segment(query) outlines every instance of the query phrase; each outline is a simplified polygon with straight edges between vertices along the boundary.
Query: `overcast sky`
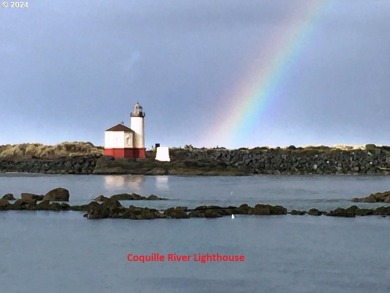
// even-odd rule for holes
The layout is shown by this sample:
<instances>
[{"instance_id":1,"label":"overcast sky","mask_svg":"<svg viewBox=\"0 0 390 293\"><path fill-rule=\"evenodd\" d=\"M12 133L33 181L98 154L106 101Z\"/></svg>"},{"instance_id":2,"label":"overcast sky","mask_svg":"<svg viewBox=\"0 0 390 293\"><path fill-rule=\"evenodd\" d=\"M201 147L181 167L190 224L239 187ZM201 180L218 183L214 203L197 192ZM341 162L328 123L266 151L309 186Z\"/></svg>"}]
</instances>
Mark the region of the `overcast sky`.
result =
<instances>
[{"instance_id":1,"label":"overcast sky","mask_svg":"<svg viewBox=\"0 0 390 293\"><path fill-rule=\"evenodd\" d=\"M130 111L138 100L145 110L146 148L158 142L166 146L182 146L189 144L200 147L224 146L229 148L262 146L358 144L372 143L390 145L390 0L337 0L332 1L290 0L156 0L81 1L65 0L47 1L30 1L28 9L0 8L0 144L35 142L54 144L64 141L89 141L97 145L103 145L105 129L123 121L128 125ZM255 59L261 58L262 49L279 40L283 42L281 31L289 31L286 25L307 18L307 6L315 2L328 4L313 22L304 42L278 82L276 93L268 98L267 105L259 113L247 134L220 141L210 133L223 119L226 104L231 104L229 90L248 76L248 71ZM267 64L268 60L261 60L260 64Z\"/></svg>"}]
</instances>

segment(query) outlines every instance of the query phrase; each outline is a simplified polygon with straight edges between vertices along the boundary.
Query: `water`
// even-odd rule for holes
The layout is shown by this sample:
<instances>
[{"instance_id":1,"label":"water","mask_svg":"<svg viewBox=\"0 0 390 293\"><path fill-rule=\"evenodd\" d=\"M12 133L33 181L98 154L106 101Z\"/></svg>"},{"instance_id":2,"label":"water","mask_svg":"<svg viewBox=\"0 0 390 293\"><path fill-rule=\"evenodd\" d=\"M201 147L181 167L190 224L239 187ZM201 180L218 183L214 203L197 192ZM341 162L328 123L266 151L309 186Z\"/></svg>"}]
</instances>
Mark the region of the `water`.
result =
<instances>
[{"instance_id":1,"label":"water","mask_svg":"<svg viewBox=\"0 0 390 293\"><path fill-rule=\"evenodd\" d=\"M2 254L0 265L1 292L356 292L390 292L389 217L371 217L343 218L300 216L239 216L233 220L229 217L213 219L164 220L139 221L106 219L93 221L85 219L80 212L24 212L8 211L0 213L0 247ZM70 189L72 203L87 202L98 194L109 195L120 192L136 192L144 195L155 194L171 198L170 201L152 203L157 206L184 204L195 206L206 202L211 204L256 203L260 202L281 204L289 209L294 208L305 209L312 206L322 209L351 205L349 199L355 196L365 196L372 192L390 190L390 177L311 176L195 177L135 176L0 176L0 195L12 191L17 197L20 192L44 193L50 189L60 186ZM128 253L148 255L154 252L164 255L172 253L189 255L211 253L245 255L245 261L236 263L216 262L202 264L198 262L162 262L136 263L127 261Z\"/></svg>"},{"instance_id":2,"label":"water","mask_svg":"<svg viewBox=\"0 0 390 293\"><path fill-rule=\"evenodd\" d=\"M162 209L178 205L192 207L205 204L232 205L238 205L245 203L252 205L259 203L279 204L285 206L288 210L297 209L307 210L313 207L325 210L350 206L352 197L362 197L374 192L390 190L390 177L384 176L251 176L192 177L182 176L141 176L121 175L115 176L43 175L23 175L7 174L0 177L0 195L10 192L19 197L21 192L28 192L42 194L56 187L63 187L70 190L70 204L77 204L87 203L101 194L108 196L118 193L126 192L130 193L134 192L143 195L155 194L170 199L169 201L123 202L124 205L135 204L141 206L145 205ZM374 207L382 204L364 204L357 205Z\"/></svg>"}]
</instances>

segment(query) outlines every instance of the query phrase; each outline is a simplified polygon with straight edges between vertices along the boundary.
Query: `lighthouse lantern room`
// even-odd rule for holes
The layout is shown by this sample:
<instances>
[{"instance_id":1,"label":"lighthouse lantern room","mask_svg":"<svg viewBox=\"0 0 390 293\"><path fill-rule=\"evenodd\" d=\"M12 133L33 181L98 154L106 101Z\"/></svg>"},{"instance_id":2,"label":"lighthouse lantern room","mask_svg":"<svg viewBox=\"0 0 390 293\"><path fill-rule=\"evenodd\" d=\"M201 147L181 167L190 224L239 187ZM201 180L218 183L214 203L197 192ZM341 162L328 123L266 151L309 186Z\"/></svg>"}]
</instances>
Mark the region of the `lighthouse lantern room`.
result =
<instances>
[{"instance_id":1,"label":"lighthouse lantern room","mask_svg":"<svg viewBox=\"0 0 390 293\"><path fill-rule=\"evenodd\" d=\"M105 138L104 155L108 156L112 156L116 158L145 158L144 126L144 120L145 114L141 105L137 102L134 107L133 111L130 115L130 128L122 124L118 124L110 128L105 131Z\"/></svg>"}]
</instances>

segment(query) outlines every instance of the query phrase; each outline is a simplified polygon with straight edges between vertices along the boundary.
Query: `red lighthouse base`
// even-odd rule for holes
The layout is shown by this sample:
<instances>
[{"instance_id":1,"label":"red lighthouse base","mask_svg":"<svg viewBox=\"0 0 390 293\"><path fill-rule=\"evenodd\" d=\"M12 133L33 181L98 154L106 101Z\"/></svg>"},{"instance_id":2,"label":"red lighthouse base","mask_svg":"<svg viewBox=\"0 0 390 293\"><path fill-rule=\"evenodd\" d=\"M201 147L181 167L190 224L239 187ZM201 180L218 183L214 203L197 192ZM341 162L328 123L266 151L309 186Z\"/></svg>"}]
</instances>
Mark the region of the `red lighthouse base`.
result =
<instances>
[{"instance_id":1,"label":"red lighthouse base","mask_svg":"<svg viewBox=\"0 0 390 293\"><path fill-rule=\"evenodd\" d=\"M108 149L104 149L104 155L107 156L111 156L115 158L136 158L145 159L146 157L146 149L144 148L110 148Z\"/></svg>"}]
</instances>

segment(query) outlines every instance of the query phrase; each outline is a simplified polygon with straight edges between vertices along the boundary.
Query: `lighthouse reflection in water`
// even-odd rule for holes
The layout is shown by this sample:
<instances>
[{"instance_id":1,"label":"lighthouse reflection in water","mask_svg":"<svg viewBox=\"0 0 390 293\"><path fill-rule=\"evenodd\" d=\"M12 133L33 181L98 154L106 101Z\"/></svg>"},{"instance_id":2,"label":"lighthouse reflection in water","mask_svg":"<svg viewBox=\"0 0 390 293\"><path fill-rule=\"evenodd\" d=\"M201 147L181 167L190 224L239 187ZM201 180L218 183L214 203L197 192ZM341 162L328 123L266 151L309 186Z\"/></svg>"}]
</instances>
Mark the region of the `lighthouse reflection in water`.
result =
<instances>
[{"instance_id":1,"label":"lighthouse reflection in water","mask_svg":"<svg viewBox=\"0 0 390 293\"><path fill-rule=\"evenodd\" d=\"M128 188L128 192L140 192L144 190L145 180L145 176L141 175L105 175L104 178L104 185L107 190L116 191L122 191ZM157 190L164 191L168 191L169 187L168 176L154 176L148 179L155 180L155 186Z\"/></svg>"}]
</instances>

